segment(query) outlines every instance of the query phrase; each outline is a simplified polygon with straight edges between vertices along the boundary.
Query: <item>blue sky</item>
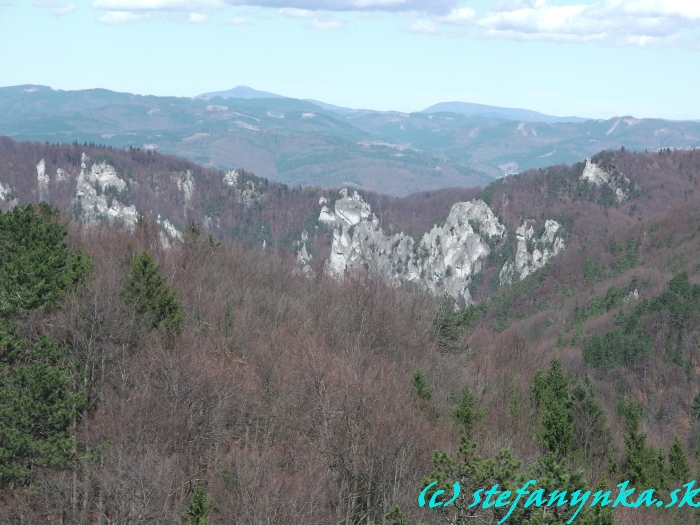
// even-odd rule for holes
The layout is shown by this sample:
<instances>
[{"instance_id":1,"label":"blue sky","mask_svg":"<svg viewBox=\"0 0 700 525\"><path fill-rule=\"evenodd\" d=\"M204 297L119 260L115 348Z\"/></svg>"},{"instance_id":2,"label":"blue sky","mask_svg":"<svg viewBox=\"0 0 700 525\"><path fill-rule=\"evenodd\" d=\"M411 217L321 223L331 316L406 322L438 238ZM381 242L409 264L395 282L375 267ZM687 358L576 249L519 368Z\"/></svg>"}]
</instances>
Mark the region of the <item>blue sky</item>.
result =
<instances>
[{"instance_id":1,"label":"blue sky","mask_svg":"<svg viewBox=\"0 0 700 525\"><path fill-rule=\"evenodd\" d=\"M603 118L625 115L679 119L700 119L700 2L692 0L473 0L59 0L0 0L0 85L43 84L58 89L83 89L97 87L142 94L189 96L244 85L293 97L315 99L343 106L381 110L416 111L438 102L454 100L537 110L548 114Z\"/></svg>"}]
</instances>

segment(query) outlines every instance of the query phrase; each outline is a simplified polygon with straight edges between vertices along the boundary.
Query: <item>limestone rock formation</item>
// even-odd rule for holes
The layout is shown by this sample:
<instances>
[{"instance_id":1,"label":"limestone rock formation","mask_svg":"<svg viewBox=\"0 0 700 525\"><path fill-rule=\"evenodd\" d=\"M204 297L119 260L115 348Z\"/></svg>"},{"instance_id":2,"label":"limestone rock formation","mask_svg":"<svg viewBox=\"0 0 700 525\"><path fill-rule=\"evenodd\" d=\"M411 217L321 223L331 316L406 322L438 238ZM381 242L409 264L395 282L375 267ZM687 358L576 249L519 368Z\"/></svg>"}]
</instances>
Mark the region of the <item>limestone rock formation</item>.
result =
<instances>
[{"instance_id":1,"label":"limestone rock formation","mask_svg":"<svg viewBox=\"0 0 700 525\"><path fill-rule=\"evenodd\" d=\"M305 230L302 235L302 239L301 248L297 252L297 267L301 272L303 274L307 275L311 273L311 268L310 264L314 256L308 253L306 243L307 238Z\"/></svg>"},{"instance_id":2,"label":"limestone rock formation","mask_svg":"<svg viewBox=\"0 0 700 525\"><path fill-rule=\"evenodd\" d=\"M56 175L56 181L59 182L65 182L69 180L70 176L66 171L61 168L57 168Z\"/></svg>"},{"instance_id":3,"label":"limestone rock formation","mask_svg":"<svg viewBox=\"0 0 700 525\"><path fill-rule=\"evenodd\" d=\"M322 197L319 221L333 227L333 240L328 270L337 275L341 275L347 270L362 268L374 270L395 284L403 282L413 282L423 286L435 294L447 293L463 304L470 303L469 285L473 275L481 270L483 260L491 251L490 243L495 245L504 239L506 230L490 208L481 200L456 203L452 208L444 225L435 226L418 241L403 233L388 236L382 231L379 220L370 207L357 192L349 193L347 189L342 189L331 211L326 199Z\"/></svg>"},{"instance_id":4,"label":"limestone rock formation","mask_svg":"<svg viewBox=\"0 0 700 525\"><path fill-rule=\"evenodd\" d=\"M181 173L178 179L177 184L178 189L182 192L184 200L184 209L185 217L187 214L187 209L189 208L194 190L194 178L191 170L187 169Z\"/></svg>"},{"instance_id":5,"label":"limestone rock formation","mask_svg":"<svg viewBox=\"0 0 700 525\"><path fill-rule=\"evenodd\" d=\"M560 223L553 220L547 220L542 230L536 234L531 224L528 228L528 221L524 222L516 231L517 245L515 259L505 263L499 275L500 284L512 283L515 277L521 280L543 266L553 257L566 248L562 235L564 231Z\"/></svg>"},{"instance_id":6,"label":"limestone rock formation","mask_svg":"<svg viewBox=\"0 0 700 525\"><path fill-rule=\"evenodd\" d=\"M0 182L0 201L4 201L9 200L13 193L13 192L9 185L4 184Z\"/></svg>"},{"instance_id":7,"label":"limestone rock formation","mask_svg":"<svg viewBox=\"0 0 700 525\"><path fill-rule=\"evenodd\" d=\"M160 235L161 244L166 248L171 246L172 242L177 241L182 239L182 235L180 231L166 218L161 218L161 215L159 214L156 221L161 228Z\"/></svg>"},{"instance_id":8,"label":"limestone rock formation","mask_svg":"<svg viewBox=\"0 0 700 525\"><path fill-rule=\"evenodd\" d=\"M311 264L314 256L307 250L307 243L309 243L309 233L304 229L299 240L295 241L293 245L296 251L296 268L293 270L297 273L300 273L304 275L310 275L312 271Z\"/></svg>"},{"instance_id":9,"label":"limestone rock formation","mask_svg":"<svg viewBox=\"0 0 700 525\"><path fill-rule=\"evenodd\" d=\"M119 193L127 190L127 182L120 178L115 168L104 162L93 164L88 171L89 158L83 153L81 160L81 170L78 178L76 192L72 207L73 213L86 223L90 223L100 220L112 221L117 220L122 221L127 228L133 228L137 219L137 212L135 206L127 206L118 200Z\"/></svg>"},{"instance_id":10,"label":"limestone rock formation","mask_svg":"<svg viewBox=\"0 0 700 525\"><path fill-rule=\"evenodd\" d=\"M46 167L45 160L42 158L36 166L38 183L39 194L39 198L44 200L48 198L48 189L49 177L46 171Z\"/></svg>"},{"instance_id":11,"label":"limestone rock formation","mask_svg":"<svg viewBox=\"0 0 700 525\"><path fill-rule=\"evenodd\" d=\"M255 204L261 203L264 197L262 192L258 188L253 180L240 181L240 174L238 170L229 170L223 178L223 183L227 186L234 188L237 202L245 208L249 208Z\"/></svg>"},{"instance_id":12,"label":"limestone rock formation","mask_svg":"<svg viewBox=\"0 0 700 525\"><path fill-rule=\"evenodd\" d=\"M103 191L107 190L110 187L115 188L119 192L125 190L127 186L126 182L119 177L115 168L103 161L103 162L93 164L89 173L88 178L91 185L95 186L99 185L99 188Z\"/></svg>"},{"instance_id":13,"label":"limestone rock formation","mask_svg":"<svg viewBox=\"0 0 700 525\"><path fill-rule=\"evenodd\" d=\"M239 176L239 172L236 170L231 170L227 172L223 178L223 183L228 186L237 186Z\"/></svg>"},{"instance_id":14,"label":"limestone rock formation","mask_svg":"<svg viewBox=\"0 0 700 525\"><path fill-rule=\"evenodd\" d=\"M586 165L580 179L589 181L599 187L607 184L614 191L615 197L618 203L626 202L629 198L626 188L629 186L630 182L624 174L615 170L615 173L608 173L590 160L586 158Z\"/></svg>"}]
</instances>

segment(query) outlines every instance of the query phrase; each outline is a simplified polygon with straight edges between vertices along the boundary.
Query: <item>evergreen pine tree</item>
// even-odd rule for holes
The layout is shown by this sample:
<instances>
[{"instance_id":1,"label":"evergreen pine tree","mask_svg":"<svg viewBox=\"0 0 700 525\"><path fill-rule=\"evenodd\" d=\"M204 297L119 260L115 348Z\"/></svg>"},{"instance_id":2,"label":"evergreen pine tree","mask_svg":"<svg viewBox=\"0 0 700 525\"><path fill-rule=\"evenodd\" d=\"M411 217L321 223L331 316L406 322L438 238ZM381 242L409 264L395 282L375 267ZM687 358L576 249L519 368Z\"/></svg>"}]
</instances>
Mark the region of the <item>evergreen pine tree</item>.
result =
<instances>
[{"instance_id":1,"label":"evergreen pine tree","mask_svg":"<svg viewBox=\"0 0 700 525\"><path fill-rule=\"evenodd\" d=\"M59 469L67 467L74 458L73 450L76 442L70 431L71 424L78 410L83 409L87 402L85 392L76 386L74 367L68 358L67 351L48 338L42 337L34 344L4 323L0 331L0 347L4 348L0 356L0 488L10 487L31 482L31 475L34 467L43 467Z\"/></svg>"},{"instance_id":2,"label":"evergreen pine tree","mask_svg":"<svg viewBox=\"0 0 700 525\"><path fill-rule=\"evenodd\" d=\"M424 374L421 369L416 369L413 376L413 384L416 391L419 397L423 401L430 401L432 394L432 388L429 384Z\"/></svg>"},{"instance_id":3,"label":"evergreen pine tree","mask_svg":"<svg viewBox=\"0 0 700 525\"><path fill-rule=\"evenodd\" d=\"M646 443L646 433L639 432L639 426L643 413L641 407L634 401L621 403L620 410L625 420L627 434L624 438L626 451L625 456L625 462L626 478L630 480L630 485L642 490L647 489L668 490L668 471L664 454Z\"/></svg>"},{"instance_id":4,"label":"evergreen pine tree","mask_svg":"<svg viewBox=\"0 0 700 525\"><path fill-rule=\"evenodd\" d=\"M91 260L79 250L71 259L64 239L66 232L65 227L56 221L59 212L42 202L38 207L31 204L24 206L17 206L7 213L0 212L0 317L11 318L43 307L56 305L63 296L66 289L81 282L91 270Z\"/></svg>"},{"instance_id":5,"label":"evergreen pine tree","mask_svg":"<svg viewBox=\"0 0 700 525\"><path fill-rule=\"evenodd\" d=\"M700 391L694 398L691 406L692 414L693 415L695 419L700 420Z\"/></svg>"},{"instance_id":6,"label":"evergreen pine tree","mask_svg":"<svg viewBox=\"0 0 700 525\"><path fill-rule=\"evenodd\" d=\"M669 451L668 459L669 461L669 476L672 481L680 483L684 483L690 480L690 470L687 457L684 449L677 435L672 442Z\"/></svg>"},{"instance_id":7,"label":"evergreen pine tree","mask_svg":"<svg viewBox=\"0 0 700 525\"><path fill-rule=\"evenodd\" d=\"M122 288L122 296L125 302L134 308L137 314L143 316L147 324L153 328L164 327L167 332L178 333L182 330L184 322L184 314L178 298L174 291L168 288L157 266L148 252L144 251L134 257L131 266L131 272L128 276Z\"/></svg>"},{"instance_id":8,"label":"evergreen pine tree","mask_svg":"<svg viewBox=\"0 0 700 525\"><path fill-rule=\"evenodd\" d=\"M191 496L187 507L181 517L182 521L188 525L206 525L208 522L211 509L211 505L208 501L206 495L205 490L202 484L199 484Z\"/></svg>"},{"instance_id":9,"label":"evergreen pine tree","mask_svg":"<svg viewBox=\"0 0 700 525\"><path fill-rule=\"evenodd\" d=\"M570 452L573 442L574 423L571 408L571 401L568 386L568 379L563 375L560 360L552 359L547 375L538 370L535 374L533 381L533 393L535 405L541 408L540 419L540 427L537 433L540 441L547 451L555 453L559 457L564 457Z\"/></svg>"},{"instance_id":10,"label":"evergreen pine tree","mask_svg":"<svg viewBox=\"0 0 700 525\"><path fill-rule=\"evenodd\" d=\"M573 423L570 410L564 403L558 403L554 402L549 404L543 408L541 418L541 428L537 435L547 450L556 454L560 457L565 456L570 452L573 441Z\"/></svg>"},{"instance_id":11,"label":"evergreen pine tree","mask_svg":"<svg viewBox=\"0 0 700 525\"><path fill-rule=\"evenodd\" d=\"M477 408L477 398L473 392L468 387L464 387L460 392L457 398L457 406L452 410L451 414L457 423L468 436L475 425L483 416L483 411Z\"/></svg>"},{"instance_id":12,"label":"evergreen pine tree","mask_svg":"<svg viewBox=\"0 0 700 525\"><path fill-rule=\"evenodd\" d=\"M38 205L17 206L7 213L0 212L0 488L31 484L33 467L66 468L74 458L75 437L70 432L75 415L87 404L86 394L80 387L75 368L66 351L53 340L44 336L35 341L27 340L10 320L47 306L57 306L67 289L84 281L93 267L90 258L78 250L70 257L65 240L66 228L57 222L58 212L45 203Z\"/></svg>"}]
</instances>

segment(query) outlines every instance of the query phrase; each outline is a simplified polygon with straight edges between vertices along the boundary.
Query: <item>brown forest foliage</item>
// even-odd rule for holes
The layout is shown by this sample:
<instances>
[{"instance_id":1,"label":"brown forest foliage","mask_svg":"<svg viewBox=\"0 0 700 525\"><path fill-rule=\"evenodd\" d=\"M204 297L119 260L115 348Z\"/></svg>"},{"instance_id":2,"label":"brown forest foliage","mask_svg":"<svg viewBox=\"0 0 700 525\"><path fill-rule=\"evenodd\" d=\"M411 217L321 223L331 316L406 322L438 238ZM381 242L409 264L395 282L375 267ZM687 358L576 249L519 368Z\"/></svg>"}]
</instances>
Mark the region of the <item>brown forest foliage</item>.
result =
<instances>
[{"instance_id":1,"label":"brown forest foliage","mask_svg":"<svg viewBox=\"0 0 700 525\"><path fill-rule=\"evenodd\" d=\"M698 390L697 380L660 353L632 368L601 371L584 364L580 340L611 329L615 309L586 320L578 328L571 323L575 311L613 286L639 291L643 298L660 294L672 276L685 269L693 283L700 282L699 207L694 189L700 172L699 152L640 153L614 152L614 164L637 184L641 194L621 206L600 206L597 194L576 201L570 196L583 165L528 172L481 192L512 230L527 218L538 224L559 214L573 219L567 250L550 264L543 276L526 279L527 293L489 286L497 263L486 268L475 294L487 305L475 326L465 327L455 345L445 348L436 338L432 319L439 301L409 287L392 288L370 273L349 275L339 283L318 269L309 279L294 273L284 239L296 237L314 215L321 190L286 187L257 179L268 199L251 211L227 200L220 213L222 229L211 232L225 240L225 230L246 222L251 230L266 222L279 250L260 251L257 238L214 246L201 236L163 250L156 225L147 220L132 234L106 224L86 228L70 223L69 243L92 256L94 276L55 309L30 316L21 327L30 335L47 334L66 344L85 373L91 402L76 425L82 460L72 470L39 472L35 485L19 492L2 494L1 523L176 523L199 482L214 506L211 524L386 523L385 513L397 504L415 521L433 523L434 514L415 505L423 480L431 471L433 450L456 451L460 431L453 422L454 393L468 385L484 415L470 434L486 457L505 447L528 466L543 452L536 436L537 409L532 399L532 377L556 356L579 381L588 376L612 432L615 459L623 462L623 425L615 406L621 396L638 400L648 413L643 425L650 444L666 449L674 435L680 435L690 452L692 433L691 403ZM205 169L174 157L93 147L89 156L110 155L121 172L139 181L132 202L167 216L204 221L205 209L220 192L222 172ZM185 329L180 336L149 329L119 295L132 256L145 249L153 256L185 307ZM78 173L83 146L23 144L0 138L2 179L27 201L36 200L36 163L43 157L51 174L57 166ZM477 190L447 190L395 200L368 194L375 211L394 227L417 235L445 216L453 202L474 196ZM179 172L191 168L200 192L186 218L175 187ZM618 509L620 522L646 524L687 520L690 516ZM571 467L585 466L588 482L595 484L607 475L604 458L573 458ZM424 372L433 390L429 404L420 400L410 379L417 368ZM616 273L624 249L631 239L640 240L635 265ZM72 195L67 187L51 187L51 200L65 208ZM689 340L683 351L700 372L696 340ZM663 349L664 318L654 318L657 348ZM588 260L609 271L598 278L587 277ZM620 308L629 313L635 303L631 300Z\"/></svg>"}]
</instances>

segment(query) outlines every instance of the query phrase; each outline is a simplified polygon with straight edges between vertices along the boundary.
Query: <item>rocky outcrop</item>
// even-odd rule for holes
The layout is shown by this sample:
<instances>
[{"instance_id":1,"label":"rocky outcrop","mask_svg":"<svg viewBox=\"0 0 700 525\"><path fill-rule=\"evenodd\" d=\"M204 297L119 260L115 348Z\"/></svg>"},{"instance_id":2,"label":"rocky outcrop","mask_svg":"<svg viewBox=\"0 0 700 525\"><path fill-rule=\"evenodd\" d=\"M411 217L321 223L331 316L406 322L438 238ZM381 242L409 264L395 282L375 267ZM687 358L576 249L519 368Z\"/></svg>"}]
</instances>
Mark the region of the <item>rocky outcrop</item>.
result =
<instances>
[{"instance_id":1,"label":"rocky outcrop","mask_svg":"<svg viewBox=\"0 0 700 525\"><path fill-rule=\"evenodd\" d=\"M223 178L223 183L228 186L237 186L238 183L239 173L237 170L231 170L227 172Z\"/></svg>"},{"instance_id":2,"label":"rocky outcrop","mask_svg":"<svg viewBox=\"0 0 700 525\"><path fill-rule=\"evenodd\" d=\"M516 230L517 243L515 259L505 263L499 275L500 284L512 283L514 278L523 279L545 265L550 259L566 248L562 235L564 231L560 223L553 220L547 220L542 230L536 233L531 225L528 228L528 220Z\"/></svg>"},{"instance_id":3,"label":"rocky outcrop","mask_svg":"<svg viewBox=\"0 0 700 525\"><path fill-rule=\"evenodd\" d=\"M93 164L88 174L89 183L102 191L107 191L110 187L115 189L118 192L124 191L127 187L126 182L119 177L115 168L105 162Z\"/></svg>"},{"instance_id":4,"label":"rocky outcrop","mask_svg":"<svg viewBox=\"0 0 700 525\"><path fill-rule=\"evenodd\" d=\"M308 273L312 270L310 265L314 255L309 254L308 250L306 248L306 244L309 240L309 234L305 229L301 234L301 240L297 241L296 245L297 249L297 266L301 269L302 273Z\"/></svg>"},{"instance_id":5,"label":"rocky outcrop","mask_svg":"<svg viewBox=\"0 0 700 525\"><path fill-rule=\"evenodd\" d=\"M4 185L4 184L0 182L0 201L5 201L10 200L13 193L13 192L9 185Z\"/></svg>"},{"instance_id":6,"label":"rocky outcrop","mask_svg":"<svg viewBox=\"0 0 700 525\"><path fill-rule=\"evenodd\" d=\"M81 161L81 169L77 183L76 193L72 206L73 214L83 221L89 224L100 220L105 221L121 221L126 227L131 229L136 225L137 213L135 206L127 206L119 201L119 196L127 190L128 184L118 174L114 167L104 162L93 164L88 171L89 158L83 153Z\"/></svg>"},{"instance_id":7,"label":"rocky outcrop","mask_svg":"<svg viewBox=\"0 0 700 525\"><path fill-rule=\"evenodd\" d=\"M597 187L608 185L613 191L616 199L618 203L626 202L629 198L628 189L630 181L626 176L617 170L614 170L614 173L609 173L594 163L590 159L586 159L586 165L580 179L592 183Z\"/></svg>"},{"instance_id":8,"label":"rocky outcrop","mask_svg":"<svg viewBox=\"0 0 700 525\"><path fill-rule=\"evenodd\" d=\"M49 177L46 171L46 167L45 160L42 158L36 166L39 194L39 198L42 200L46 200L48 197L48 189Z\"/></svg>"},{"instance_id":9,"label":"rocky outcrop","mask_svg":"<svg viewBox=\"0 0 700 525\"><path fill-rule=\"evenodd\" d=\"M191 170L187 169L181 173L178 179L177 184L178 190L182 192L184 201L184 211L185 217L187 214L187 210L190 206L191 200L194 190L194 178Z\"/></svg>"},{"instance_id":10,"label":"rocky outcrop","mask_svg":"<svg viewBox=\"0 0 700 525\"><path fill-rule=\"evenodd\" d=\"M297 241L296 245L297 249L297 268L304 274L308 274L311 272L311 268L310 264L313 258L312 254L309 254L307 248L308 237L308 233L305 229L302 233L300 241Z\"/></svg>"},{"instance_id":11,"label":"rocky outcrop","mask_svg":"<svg viewBox=\"0 0 700 525\"><path fill-rule=\"evenodd\" d=\"M626 298L623 300L626 302L639 299L639 291L636 287L634 290L630 292Z\"/></svg>"},{"instance_id":12,"label":"rocky outcrop","mask_svg":"<svg viewBox=\"0 0 700 525\"><path fill-rule=\"evenodd\" d=\"M173 242L178 241L182 239L182 235L180 231L166 218L162 218L158 214L156 222L161 227L160 236L161 244L166 248L170 247Z\"/></svg>"},{"instance_id":13,"label":"rocky outcrop","mask_svg":"<svg viewBox=\"0 0 700 525\"><path fill-rule=\"evenodd\" d=\"M241 181L239 170L230 170L223 178L224 185L234 188L237 202L245 208L248 208L263 201L263 195L256 186L253 180L249 180Z\"/></svg>"},{"instance_id":14,"label":"rocky outcrop","mask_svg":"<svg viewBox=\"0 0 700 525\"><path fill-rule=\"evenodd\" d=\"M373 269L393 283L412 282L422 285L435 294L447 293L463 304L470 303L469 285L473 275L481 270L484 258L490 253L491 247L504 239L506 230L486 203L480 200L456 203L452 208L444 225L435 226L418 241L402 232L389 236L382 231L378 217L372 212L370 207L357 192L351 194L344 188L330 211L327 200L322 197L319 221L333 227L333 242L328 267L330 272L340 275L349 270L360 268Z\"/></svg>"},{"instance_id":15,"label":"rocky outcrop","mask_svg":"<svg viewBox=\"0 0 700 525\"><path fill-rule=\"evenodd\" d=\"M333 229L333 239L330 257L326 264L329 272L339 276L348 271L362 268L377 272L391 282L397 284L407 282L415 283L438 295L447 294L456 299L458 304L465 305L472 301L469 289L474 275L481 271L485 260L494 249L504 248L507 241L506 228L487 204L480 199L453 204L444 225L436 225L418 241L403 233L388 235L383 232L379 218L373 213L369 204L357 193L342 189L331 210L329 201L323 197L318 201L321 208L318 220ZM524 279L565 249L564 229L557 221L547 220L537 233L527 221L516 230L517 243L515 259L505 263L499 275L501 284L511 283L515 279ZM297 256L299 266L303 268L308 255L305 244L301 243Z\"/></svg>"},{"instance_id":16,"label":"rocky outcrop","mask_svg":"<svg viewBox=\"0 0 700 525\"><path fill-rule=\"evenodd\" d=\"M64 170L60 168L57 168L56 175L56 181L60 183L68 181L70 179L70 175Z\"/></svg>"}]
</instances>

